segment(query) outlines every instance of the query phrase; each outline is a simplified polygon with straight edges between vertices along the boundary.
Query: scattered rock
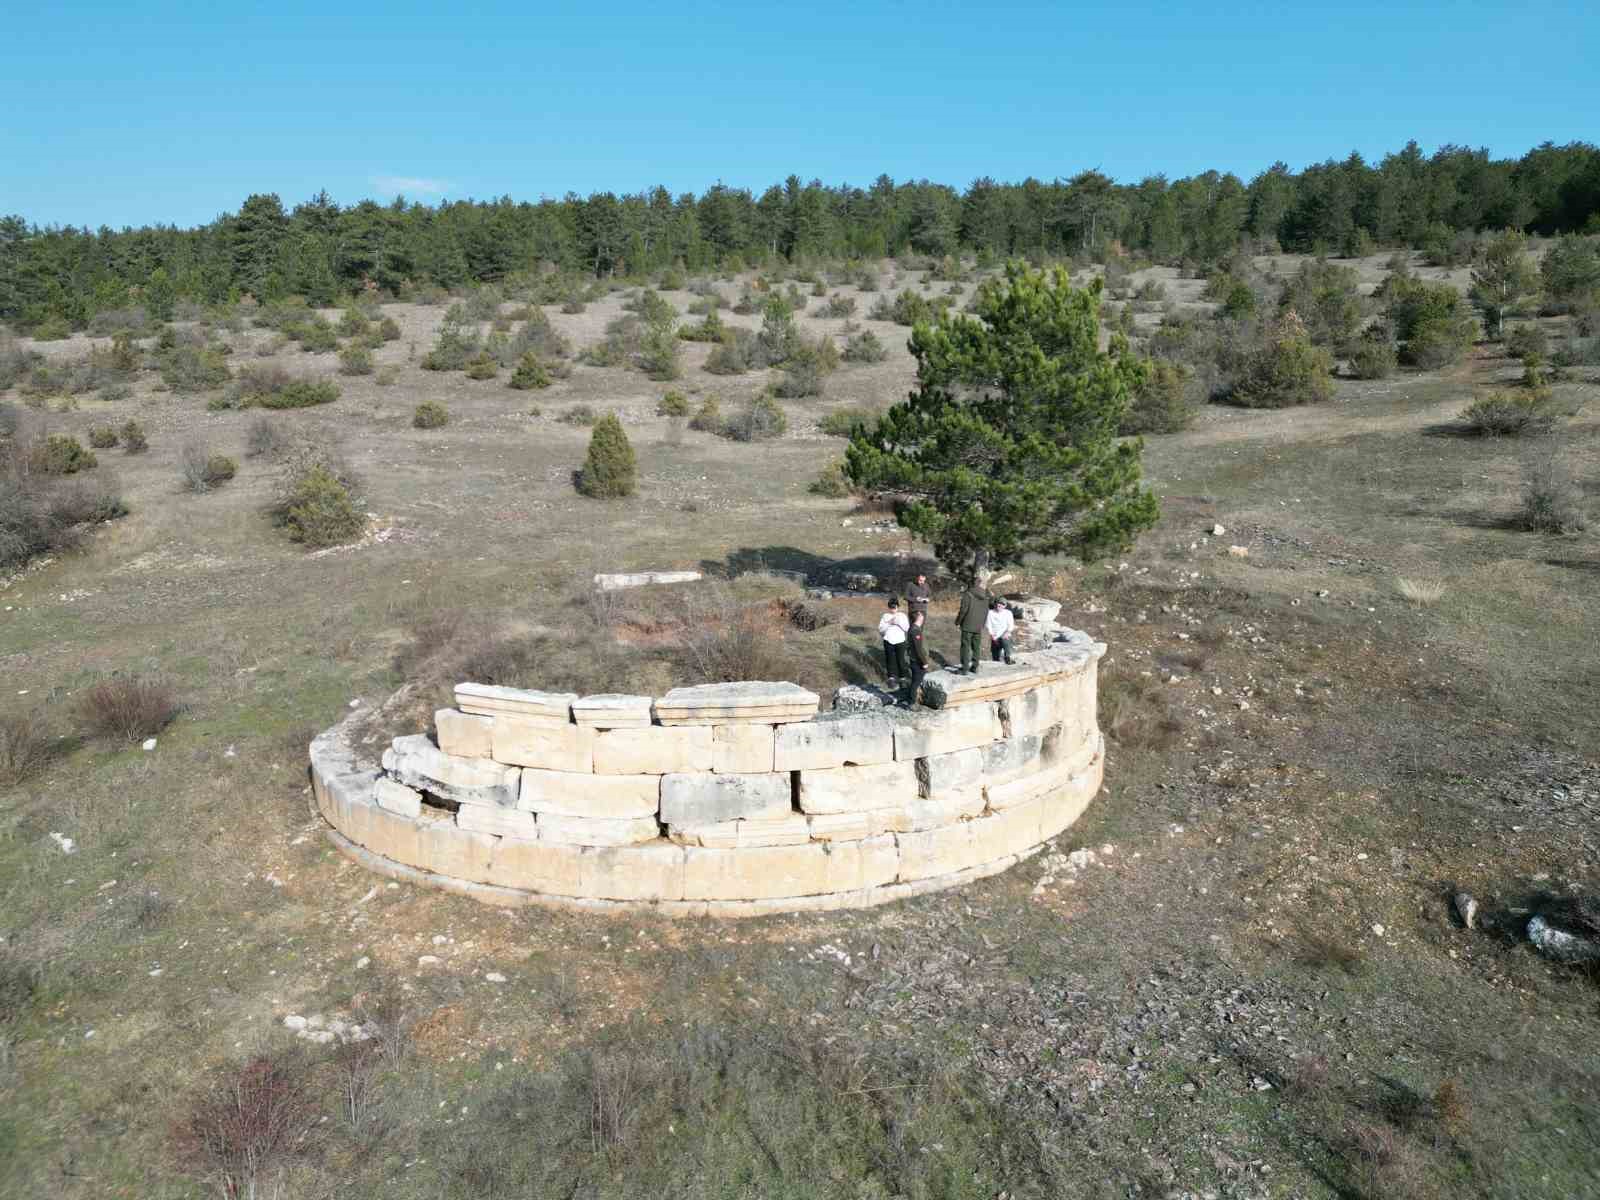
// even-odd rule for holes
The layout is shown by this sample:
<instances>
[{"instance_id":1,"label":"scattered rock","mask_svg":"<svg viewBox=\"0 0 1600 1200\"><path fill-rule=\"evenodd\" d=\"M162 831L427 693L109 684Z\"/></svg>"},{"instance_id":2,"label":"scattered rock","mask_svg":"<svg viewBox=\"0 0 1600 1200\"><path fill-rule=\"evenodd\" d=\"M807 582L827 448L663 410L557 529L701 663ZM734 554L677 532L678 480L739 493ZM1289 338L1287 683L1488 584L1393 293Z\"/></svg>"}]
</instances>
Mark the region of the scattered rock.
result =
<instances>
[{"instance_id":1,"label":"scattered rock","mask_svg":"<svg viewBox=\"0 0 1600 1200\"><path fill-rule=\"evenodd\" d=\"M156 749L158 742L157 738L151 737L144 740L141 747L145 751L152 751Z\"/></svg>"},{"instance_id":2,"label":"scattered rock","mask_svg":"<svg viewBox=\"0 0 1600 1200\"><path fill-rule=\"evenodd\" d=\"M498 984L507 982L507 977L501 973L492 971L485 974L485 980L490 983L494 983Z\"/></svg>"},{"instance_id":3,"label":"scattered rock","mask_svg":"<svg viewBox=\"0 0 1600 1200\"><path fill-rule=\"evenodd\" d=\"M426 954L419 957L417 961L419 966L437 965L442 961L437 955Z\"/></svg>"},{"instance_id":4,"label":"scattered rock","mask_svg":"<svg viewBox=\"0 0 1600 1200\"><path fill-rule=\"evenodd\" d=\"M1242 558L1247 558L1250 554L1246 547L1238 545L1231 545L1228 551L1229 557Z\"/></svg>"},{"instance_id":5,"label":"scattered rock","mask_svg":"<svg viewBox=\"0 0 1600 1200\"><path fill-rule=\"evenodd\" d=\"M1220 523L1216 523L1211 528L1210 535L1214 537L1221 537L1225 535L1227 531L1225 527Z\"/></svg>"},{"instance_id":6,"label":"scattered rock","mask_svg":"<svg viewBox=\"0 0 1600 1200\"><path fill-rule=\"evenodd\" d=\"M1600 962L1600 943L1568 933L1553 926L1541 915L1536 915L1529 920L1526 931L1529 939L1537 949L1555 960L1568 963Z\"/></svg>"},{"instance_id":7,"label":"scattered rock","mask_svg":"<svg viewBox=\"0 0 1600 1200\"><path fill-rule=\"evenodd\" d=\"M69 855L75 852L76 847L73 839L56 832L52 831L49 835L51 839L55 841L63 853Z\"/></svg>"},{"instance_id":8,"label":"scattered rock","mask_svg":"<svg viewBox=\"0 0 1600 1200\"><path fill-rule=\"evenodd\" d=\"M306 1029L308 1024L307 1019L303 1016L295 1014L291 1014L283 1017L283 1025L292 1031L298 1032Z\"/></svg>"},{"instance_id":9,"label":"scattered rock","mask_svg":"<svg viewBox=\"0 0 1600 1200\"><path fill-rule=\"evenodd\" d=\"M1379 923L1374 923L1371 927L1371 932L1376 936L1380 938L1384 936L1386 931L1385 926Z\"/></svg>"},{"instance_id":10,"label":"scattered rock","mask_svg":"<svg viewBox=\"0 0 1600 1200\"><path fill-rule=\"evenodd\" d=\"M894 706L896 699L893 694L874 685L862 685L848 684L836 689L833 695L832 710L838 712L870 711Z\"/></svg>"},{"instance_id":11,"label":"scattered rock","mask_svg":"<svg viewBox=\"0 0 1600 1200\"><path fill-rule=\"evenodd\" d=\"M1453 903L1456 912L1467 929L1474 929L1478 907L1478 902L1469 893L1459 892L1454 897Z\"/></svg>"}]
</instances>

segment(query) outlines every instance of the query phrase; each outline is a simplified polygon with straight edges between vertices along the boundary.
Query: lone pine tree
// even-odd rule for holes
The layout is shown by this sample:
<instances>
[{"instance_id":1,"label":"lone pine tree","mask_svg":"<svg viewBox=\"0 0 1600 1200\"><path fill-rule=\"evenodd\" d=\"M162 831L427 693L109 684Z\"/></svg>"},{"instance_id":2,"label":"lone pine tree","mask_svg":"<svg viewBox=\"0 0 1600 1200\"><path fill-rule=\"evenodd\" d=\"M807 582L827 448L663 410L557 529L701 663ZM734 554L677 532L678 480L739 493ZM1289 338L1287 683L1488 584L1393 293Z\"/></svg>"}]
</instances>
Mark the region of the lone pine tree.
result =
<instances>
[{"instance_id":1,"label":"lone pine tree","mask_svg":"<svg viewBox=\"0 0 1600 1200\"><path fill-rule=\"evenodd\" d=\"M613 413L601 417L594 425L585 462L578 480L578 490L585 495L597 498L614 498L632 495L635 489L636 455L617 416Z\"/></svg>"},{"instance_id":2,"label":"lone pine tree","mask_svg":"<svg viewBox=\"0 0 1600 1200\"><path fill-rule=\"evenodd\" d=\"M1015 262L978 290L976 317L948 313L914 326L909 347L917 363L917 389L870 428L856 431L847 452L845 471L854 486L894 493L899 523L933 546L941 562L963 575L1035 554L1070 553L1089 560L1124 548L1158 519L1157 499L1141 483L1141 442L1116 437L1132 392L1144 379L1149 365L1133 356L1125 337L1114 335L1108 352L1098 349L1100 282L1074 289L1064 268L1036 271Z\"/></svg>"}]
</instances>

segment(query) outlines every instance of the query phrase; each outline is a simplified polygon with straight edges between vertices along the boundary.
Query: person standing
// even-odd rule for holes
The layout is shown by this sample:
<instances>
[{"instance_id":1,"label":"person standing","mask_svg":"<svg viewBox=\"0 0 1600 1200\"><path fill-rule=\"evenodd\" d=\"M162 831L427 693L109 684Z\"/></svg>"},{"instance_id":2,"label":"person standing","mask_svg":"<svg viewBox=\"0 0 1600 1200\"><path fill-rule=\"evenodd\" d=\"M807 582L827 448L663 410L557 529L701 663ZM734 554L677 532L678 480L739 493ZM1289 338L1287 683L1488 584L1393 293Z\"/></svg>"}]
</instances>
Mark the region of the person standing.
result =
<instances>
[{"instance_id":1,"label":"person standing","mask_svg":"<svg viewBox=\"0 0 1600 1200\"><path fill-rule=\"evenodd\" d=\"M906 645L909 629L909 623L905 615L899 611L899 600L891 596L887 603L887 611L882 614L878 623L878 631L882 640L885 665L889 688L893 690L898 688L902 676L907 676Z\"/></svg>"},{"instance_id":2,"label":"person standing","mask_svg":"<svg viewBox=\"0 0 1600 1200\"><path fill-rule=\"evenodd\" d=\"M919 612L926 618L931 600L931 589L924 573L919 573L907 589L907 615L914 620Z\"/></svg>"},{"instance_id":3,"label":"person standing","mask_svg":"<svg viewBox=\"0 0 1600 1200\"><path fill-rule=\"evenodd\" d=\"M1010 608L1002 598L996 596L992 601L990 610L985 622L985 627L990 639L992 661L1003 661L1007 664L1012 664L1011 635L1016 623Z\"/></svg>"},{"instance_id":4,"label":"person standing","mask_svg":"<svg viewBox=\"0 0 1600 1200\"><path fill-rule=\"evenodd\" d=\"M909 663L911 684L910 703L914 705L917 701L919 691L926 673L931 664L925 645L925 610L912 612L908 641L910 653Z\"/></svg>"},{"instance_id":5,"label":"person standing","mask_svg":"<svg viewBox=\"0 0 1600 1200\"><path fill-rule=\"evenodd\" d=\"M956 621L960 634L961 673L976 673L978 669L980 638L984 632L989 606L989 596L975 578L962 593Z\"/></svg>"}]
</instances>

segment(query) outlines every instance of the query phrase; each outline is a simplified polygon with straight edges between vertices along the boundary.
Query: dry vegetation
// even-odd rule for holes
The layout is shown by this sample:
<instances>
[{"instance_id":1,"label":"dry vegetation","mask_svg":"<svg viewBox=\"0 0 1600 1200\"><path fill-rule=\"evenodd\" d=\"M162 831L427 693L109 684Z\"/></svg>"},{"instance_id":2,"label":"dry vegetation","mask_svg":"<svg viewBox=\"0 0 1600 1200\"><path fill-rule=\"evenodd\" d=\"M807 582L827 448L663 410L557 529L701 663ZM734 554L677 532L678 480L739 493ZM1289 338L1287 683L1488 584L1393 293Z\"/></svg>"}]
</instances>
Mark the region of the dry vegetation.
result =
<instances>
[{"instance_id":1,"label":"dry vegetation","mask_svg":"<svg viewBox=\"0 0 1600 1200\"><path fill-rule=\"evenodd\" d=\"M683 340L670 412L647 366L571 364L613 334L619 355L636 355L621 289L546 307L532 350L511 330L482 371L426 370L445 306L385 305L396 336L338 335L338 310L295 324L303 341L368 337L333 401L259 415L251 397L324 397L336 362L264 328L195 330L182 361L125 373L127 393L3 397L35 437L138 425L146 453L101 448L93 477L115 460L126 517L52 524L59 537L0 585L0 824L0 1193L70 1197L309 1196L1089 1196L1568 1197L1600 1193L1600 1015L1592 976L1544 961L1512 934L1518 910L1600 888L1600 746L1590 714L1600 710L1600 556L1576 523L1593 513L1600 451L1590 366L1547 383L1559 458L1502 438L1463 438L1458 416L1477 394L1520 388L1524 367L1489 344L1455 367L1334 381L1332 402L1266 411L1203 406L1187 431L1148 437L1146 467L1163 502L1163 523L1118 563L1032 563L1018 585L1059 597L1065 620L1107 640L1100 717L1110 740L1106 790L1056 851L1091 847L1100 861L1078 870L1054 853L967 889L875 911L720 925L499 909L370 877L327 848L307 807L304 745L312 733L413 683L378 719L415 731L457 679L638 692L699 679L779 674L819 686L875 677L872 601L807 601L797 580L902 579L922 556L874 501L809 493L852 425L908 389L904 327L865 315L972 292L902 264L867 291L846 280L794 320L806 344L881 342L823 374L822 395L780 400L787 431L751 442L720 436L785 370L706 371L713 344ZM1202 280L1153 267L1117 279L1135 333L1218 307ZM573 490L595 418L614 411L638 457L634 497L592 502ZM653 293L686 320L691 303L756 339L763 323L749 274ZM705 569L706 585L598 597L583 582L598 570ZM234 478L204 497L183 494L185 446L235 460ZM283 1024L289 1015L362 1023L372 1041L311 1045ZM205 384L215 341L258 364L247 389ZM1464 887L1507 922L1468 933L1451 917L1448 897ZM62 369L108 343L81 335L26 347ZM1525 530L1524 503L1558 494L1566 534ZM311 465L346 490L346 509L288 486ZM522 353L558 367L537 390L508 385ZM274 526L298 499L313 531L308 550ZM1354 262L1365 295L1388 275L1387 255ZM947 600L934 608L933 649L954 653ZM1292 277L1301 262L1281 255L1250 264L1263 279ZM419 403L447 409L448 423L413 427ZM1466 270L1422 269L1427 280L1466 287ZM28 502L71 481L27 476Z\"/></svg>"}]
</instances>

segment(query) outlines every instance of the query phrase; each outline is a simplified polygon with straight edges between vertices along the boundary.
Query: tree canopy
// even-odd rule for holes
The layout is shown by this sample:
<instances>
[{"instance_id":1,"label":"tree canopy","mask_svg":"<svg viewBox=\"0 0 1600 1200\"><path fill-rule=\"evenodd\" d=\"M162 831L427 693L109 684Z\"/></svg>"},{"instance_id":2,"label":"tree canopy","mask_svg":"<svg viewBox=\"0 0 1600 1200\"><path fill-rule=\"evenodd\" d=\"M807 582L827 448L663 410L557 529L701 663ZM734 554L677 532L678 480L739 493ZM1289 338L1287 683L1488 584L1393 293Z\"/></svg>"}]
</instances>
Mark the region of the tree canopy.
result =
<instances>
[{"instance_id":1,"label":"tree canopy","mask_svg":"<svg viewBox=\"0 0 1600 1200\"><path fill-rule=\"evenodd\" d=\"M1158 518L1156 499L1141 483L1141 441L1116 438L1132 391L1144 381L1149 365L1132 355L1125 337L1114 336L1109 351L1099 350L1100 281L1075 289L1061 267L1040 272L1012 262L1001 277L979 287L975 317L945 313L935 322L914 325L909 347L917 363L917 389L870 428L857 431L847 451L845 472L857 487L888 491L901 498L899 523L932 545L941 561L962 575L1043 553L1072 553L1089 560L1125 547Z\"/></svg>"}]
</instances>

